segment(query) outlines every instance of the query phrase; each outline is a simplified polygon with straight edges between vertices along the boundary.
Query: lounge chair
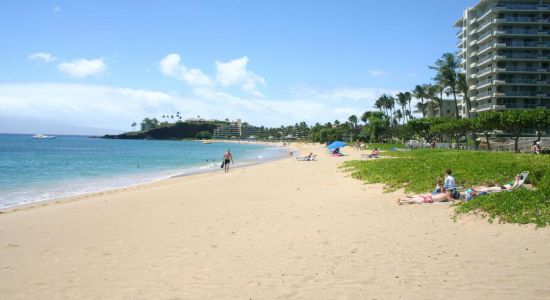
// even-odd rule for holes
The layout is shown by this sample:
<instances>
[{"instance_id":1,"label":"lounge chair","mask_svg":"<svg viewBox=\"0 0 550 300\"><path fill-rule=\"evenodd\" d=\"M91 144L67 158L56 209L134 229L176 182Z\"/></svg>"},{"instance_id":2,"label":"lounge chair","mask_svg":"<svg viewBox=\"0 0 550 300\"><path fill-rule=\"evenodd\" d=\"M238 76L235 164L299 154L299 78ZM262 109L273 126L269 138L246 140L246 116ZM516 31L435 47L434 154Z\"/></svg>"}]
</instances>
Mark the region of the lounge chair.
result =
<instances>
[{"instance_id":1,"label":"lounge chair","mask_svg":"<svg viewBox=\"0 0 550 300\"><path fill-rule=\"evenodd\" d=\"M521 177L520 181L519 181L517 186L510 190L507 191L510 191L516 189L520 187L522 187L525 182L525 181L529 174L529 171L522 171L524 172L520 173Z\"/></svg>"}]
</instances>

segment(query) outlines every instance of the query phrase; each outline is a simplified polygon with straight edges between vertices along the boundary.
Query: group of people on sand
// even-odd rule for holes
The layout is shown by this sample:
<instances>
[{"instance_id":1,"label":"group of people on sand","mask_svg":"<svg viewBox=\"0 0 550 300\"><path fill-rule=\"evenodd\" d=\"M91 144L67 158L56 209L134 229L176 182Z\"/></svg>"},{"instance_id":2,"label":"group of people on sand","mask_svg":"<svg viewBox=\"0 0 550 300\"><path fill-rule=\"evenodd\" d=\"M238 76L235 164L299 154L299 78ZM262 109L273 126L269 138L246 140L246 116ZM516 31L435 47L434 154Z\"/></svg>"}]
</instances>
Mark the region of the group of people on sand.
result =
<instances>
[{"instance_id":1,"label":"group of people on sand","mask_svg":"<svg viewBox=\"0 0 550 300\"><path fill-rule=\"evenodd\" d=\"M446 172L446 176L444 182L441 177L438 177L436 186L433 192L430 194L411 196L405 196L407 197L398 199L398 205L407 204L429 203L440 202L450 202L458 200L465 201L469 201L478 196L496 192L500 192L508 190L512 190L516 188L520 185L523 178L520 173L516 176L514 181L498 186L474 186L465 190L466 191L460 192L457 190L455 178L452 175L452 170L448 169Z\"/></svg>"}]
</instances>

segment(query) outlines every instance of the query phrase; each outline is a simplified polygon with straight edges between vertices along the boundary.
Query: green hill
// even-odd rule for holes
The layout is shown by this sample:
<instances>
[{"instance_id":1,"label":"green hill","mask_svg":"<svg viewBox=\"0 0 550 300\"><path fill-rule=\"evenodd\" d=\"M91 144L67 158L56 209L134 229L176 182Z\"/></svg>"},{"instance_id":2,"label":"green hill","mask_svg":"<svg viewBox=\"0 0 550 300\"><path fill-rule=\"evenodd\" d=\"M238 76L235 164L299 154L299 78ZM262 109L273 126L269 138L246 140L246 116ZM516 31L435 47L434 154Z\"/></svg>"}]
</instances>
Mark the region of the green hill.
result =
<instances>
[{"instance_id":1,"label":"green hill","mask_svg":"<svg viewBox=\"0 0 550 300\"><path fill-rule=\"evenodd\" d=\"M213 133L214 129L221 125L226 124L225 122L199 121L195 122L181 122L160 124L158 127L147 130L130 132L125 133L118 135L105 135L104 138L123 139L154 139L163 140L186 139L196 139L197 133L206 131L212 133Z\"/></svg>"}]
</instances>

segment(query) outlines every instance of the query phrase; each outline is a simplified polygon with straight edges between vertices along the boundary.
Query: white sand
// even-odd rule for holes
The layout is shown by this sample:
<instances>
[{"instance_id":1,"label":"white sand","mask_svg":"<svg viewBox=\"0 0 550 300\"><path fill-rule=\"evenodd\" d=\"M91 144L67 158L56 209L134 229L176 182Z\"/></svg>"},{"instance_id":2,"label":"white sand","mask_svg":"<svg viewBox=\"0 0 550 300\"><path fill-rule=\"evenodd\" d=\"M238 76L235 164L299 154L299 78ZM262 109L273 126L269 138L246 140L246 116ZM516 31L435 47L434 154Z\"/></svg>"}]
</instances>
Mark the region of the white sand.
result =
<instances>
[{"instance_id":1,"label":"white sand","mask_svg":"<svg viewBox=\"0 0 550 300\"><path fill-rule=\"evenodd\" d=\"M318 146L305 146L303 154L311 149L319 155L317 162L300 162L290 159L218 173L198 175L65 201L60 201L0 214L0 299L384 299L550 299L550 228L535 230L533 226L491 224L477 217L465 217L454 223L449 217L453 211L445 204L398 206L395 202L402 192L384 194L380 185L364 185L337 168L343 160L360 157L358 153L345 149L352 156L339 158L331 157Z\"/></svg>"}]
</instances>

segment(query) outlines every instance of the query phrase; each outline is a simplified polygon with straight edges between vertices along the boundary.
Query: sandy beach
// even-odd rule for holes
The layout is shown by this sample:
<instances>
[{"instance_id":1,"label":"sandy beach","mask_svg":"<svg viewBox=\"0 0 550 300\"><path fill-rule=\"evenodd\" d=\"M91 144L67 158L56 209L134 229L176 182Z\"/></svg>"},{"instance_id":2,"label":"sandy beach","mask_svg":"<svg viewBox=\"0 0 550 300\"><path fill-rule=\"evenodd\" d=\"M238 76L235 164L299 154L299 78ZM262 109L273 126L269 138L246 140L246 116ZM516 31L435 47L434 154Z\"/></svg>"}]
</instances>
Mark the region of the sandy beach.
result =
<instances>
[{"instance_id":1,"label":"sandy beach","mask_svg":"<svg viewBox=\"0 0 550 300\"><path fill-rule=\"evenodd\" d=\"M476 216L463 217L454 223L450 218L452 211L447 204L397 206L396 201L404 192L383 193L382 185L365 185L338 168L344 160L360 158L359 152L345 147L346 157L331 157L320 146L301 145L302 154L316 152L318 160L311 162L297 161L292 158L232 170L227 174L220 172L183 177L121 190L18 208L0 213L0 299L550 299L550 228L536 229L532 226L492 224Z\"/></svg>"}]
</instances>

